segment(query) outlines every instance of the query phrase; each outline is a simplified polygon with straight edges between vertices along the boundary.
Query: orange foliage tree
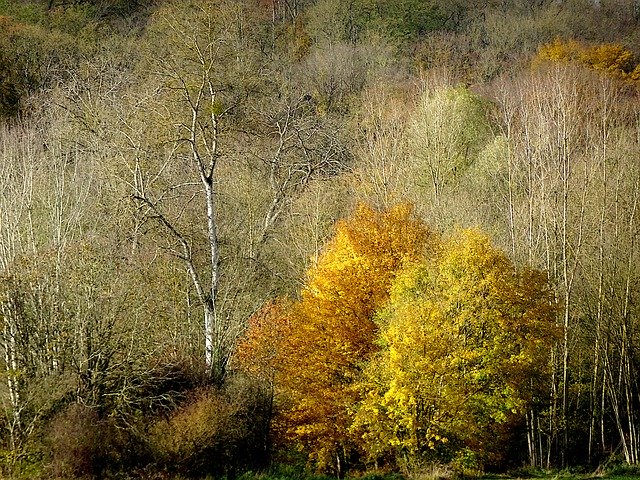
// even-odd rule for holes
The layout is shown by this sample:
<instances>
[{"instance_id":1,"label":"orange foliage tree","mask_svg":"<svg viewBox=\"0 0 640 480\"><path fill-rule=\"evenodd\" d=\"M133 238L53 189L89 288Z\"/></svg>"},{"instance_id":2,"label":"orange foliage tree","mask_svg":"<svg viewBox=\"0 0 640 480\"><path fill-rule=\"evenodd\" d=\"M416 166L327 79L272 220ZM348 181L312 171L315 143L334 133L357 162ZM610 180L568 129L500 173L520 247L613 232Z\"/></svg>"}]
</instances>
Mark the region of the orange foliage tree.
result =
<instances>
[{"instance_id":1,"label":"orange foliage tree","mask_svg":"<svg viewBox=\"0 0 640 480\"><path fill-rule=\"evenodd\" d=\"M279 421L288 435L309 452L311 458L322 468L333 468L340 473L349 454L350 443L348 428L352 418L352 407L357 401L356 384L364 362L375 348L376 326L373 316L388 300L389 289L396 275L408 264L418 261L423 255L431 237L424 224L413 216L412 206L402 204L380 213L360 204L351 218L338 223L334 237L309 273L299 301L285 307L274 304L266 307L252 323L238 354L247 366L257 361L261 366L251 368L274 379L287 408Z\"/></svg>"},{"instance_id":2,"label":"orange foliage tree","mask_svg":"<svg viewBox=\"0 0 640 480\"><path fill-rule=\"evenodd\" d=\"M289 335L290 326L288 318L292 302L285 298L267 301L258 311L251 316L247 331L240 342L234 357L234 365L241 370L273 388L278 370L278 357L282 355L285 344L282 339Z\"/></svg>"}]
</instances>

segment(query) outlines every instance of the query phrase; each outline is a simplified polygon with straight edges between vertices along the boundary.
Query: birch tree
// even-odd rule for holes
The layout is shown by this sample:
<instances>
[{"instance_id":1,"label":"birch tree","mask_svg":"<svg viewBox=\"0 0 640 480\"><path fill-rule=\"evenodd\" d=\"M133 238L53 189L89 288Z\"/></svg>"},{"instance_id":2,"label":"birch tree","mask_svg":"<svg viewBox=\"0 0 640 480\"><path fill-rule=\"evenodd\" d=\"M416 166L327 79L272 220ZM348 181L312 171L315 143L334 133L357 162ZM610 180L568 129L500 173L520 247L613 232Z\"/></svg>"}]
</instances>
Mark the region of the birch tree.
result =
<instances>
[{"instance_id":1,"label":"birch tree","mask_svg":"<svg viewBox=\"0 0 640 480\"><path fill-rule=\"evenodd\" d=\"M41 417L64 390L59 381L71 368L75 340L81 342L82 337L69 334L73 327L65 310L62 273L69 259L69 253L81 239L88 214L93 211L89 206L95 178L89 162L81 162L75 151L64 146L60 137L48 131L42 122L3 127L3 140L0 149L3 180L0 190L0 318L2 325L0 345L6 382L2 401L6 416L10 451L17 454L36 427ZM41 386L46 384L51 391L44 393Z\"/></svg>"},{"instance_id":2,"label":"birch tree","mask_svg":"<svg viewBox=\"0 0 640 480\"><path fill-rule=\"evenodd\" d=\"M558 293L558 304L562 306L558 321L563 327L564 335L554 351L555 372L549 390L549 411L531 411L528 418L530 458L533 465L570 464L572 451L585 450L594 460L613 447L607 432L615 431L626 459L633 464L635 447L634 391L638 388L633 380L635 367L629 348L636 327L632 321L635 269L636 202L637 191L634 156L637 149L632 99L626 95L622 82L603 74L568 66L548 65L545 69L505 82L500 89L498 104L504 134L508 147L504 168L508 173L502 180L508 193L501 210L509 216L502 221L508 227L513 258L548 270ZM586 414L590 422L582 422Z\"/></svg>"},{"instance_id":3,"label":"birch tree","mask_svg":"<svg viewBox=\"0 0 640 480\"><path fill-rule=\"evenodd\" d=\"M122 121L121 132L125 147L120 151L128 169L128 184L138 208L139 219L143 224L156 223L165 234L165 249L183 262L189 275L195 296L203 312L204 359L212 381L219 384L223 381L236 338L242 329L237 306L244 282L240 264L233 258L229 240L225 260L221 251L221 228L226 220L241 215L242 211L227 201L222 208L221 196L228 192L229 179L234 176L234 166L244 151L239 147L244 135L238 124L250 115L247 99L259 81L260 66L257 54L260 50L255 35L261 31L253 12L244 2L223 2L212 6L193 0L186 5L182 3L169 4L160 10L149 32L149 63L142 67L151 70L151 76L145 80L148 90L134 100L145 106L145 115L138 112ZM263 239L278 213L279 198L265 218L257 236Z\"/></svg>"}]
</instances>

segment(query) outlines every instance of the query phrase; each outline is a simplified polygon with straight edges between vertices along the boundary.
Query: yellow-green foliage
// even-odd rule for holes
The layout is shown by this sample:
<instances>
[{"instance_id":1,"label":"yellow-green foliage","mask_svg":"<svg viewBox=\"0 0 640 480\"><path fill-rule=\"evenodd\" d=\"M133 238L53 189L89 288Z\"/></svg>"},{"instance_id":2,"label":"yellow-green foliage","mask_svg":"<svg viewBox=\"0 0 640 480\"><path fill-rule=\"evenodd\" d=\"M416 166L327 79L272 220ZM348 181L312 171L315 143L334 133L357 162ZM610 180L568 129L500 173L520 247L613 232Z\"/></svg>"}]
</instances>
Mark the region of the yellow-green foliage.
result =
<instances>
[{"instance_id":1,"label":"yellow-green foliage","mask_svg":"<svg viewBox=\"0 0 640 480\"><path fill-rule=\"evenodd\" d=\"M443 244L439 254L435 258L417 265L399 276L392 287L390 304L381 314L380 353L367 365L361 387L364 396L351 429L371 461L406 459L453 458L465 448L481 459L491 459L500 452L500 430L519 418L543 384L549 361L549 350L554 334L554 301L543 274L533 271L517 271L505 255L493 247L485 236L471 229Z\"/></svg>"},{"instance_id":2,"label":"yellow-green foliage","mask_svg":"<svg viewBox=\"0 0 640 480\"><path fill-rule=\"evenodd\" d=\"M23 103L28 96L42 87L66 77L77 67L83 56L91 52L96 39L92 26L83 24L81 17L75 22L76 27L72 28L67 25L72 20L65 12L56 10L50 14L51 25L23 22L12 16L0 15L0 116L12 117L24 110ZM61 29L64 25L66 30Z\"/></svg>"},{"instance_id":3,"label":"yellow-green foliage","mask_svg":"<svg viewBox=\"0 0 640 480\"><path fill-rule=\"evenodd\" d=\"M491 131L486 116L486 104L482 99L467 88L462 86L441 88L425 93L418 104L410 130L410 150L427 177L433 182L438 189L458 176L473 162L490 137Z\"/></svg>"},{"instance_id":4,"label":"yellow-green foliage","mask_svg":"<svg viewBox=\"0 0 640 480\"><path fill-rule=\"evenodd\" d=\"M590 68L621 79L637 81L640 77L640 68L633 53L620 44L615 43L590 45L573 40L565 41L558 39L550 43L541 46L533 60L535 66L549 61L558 62L572 62L584 65Z\"/></svg>"}]
</instances>

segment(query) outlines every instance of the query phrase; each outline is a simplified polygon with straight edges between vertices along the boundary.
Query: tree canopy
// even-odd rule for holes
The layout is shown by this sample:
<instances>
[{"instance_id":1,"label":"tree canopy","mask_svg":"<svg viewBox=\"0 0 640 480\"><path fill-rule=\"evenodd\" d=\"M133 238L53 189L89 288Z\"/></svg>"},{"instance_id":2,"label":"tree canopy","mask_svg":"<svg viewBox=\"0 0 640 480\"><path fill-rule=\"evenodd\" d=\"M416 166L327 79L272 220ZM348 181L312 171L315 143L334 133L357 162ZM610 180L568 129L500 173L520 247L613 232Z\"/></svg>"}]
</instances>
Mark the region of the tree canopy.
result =
<instances>
[{"instance_id":1,"label":"tree canopy","mask_svg":"<svg viewBox=\"0 0 640 480\"><path fill-rule=\"evenodd\" d=\"M559 330L555 327L555 301L544 274L527 270L518 272L504 254L491 245L487 237L476 231L468 230L459 233L441 245L436 255L404 271L393 283L390 302L378 315L380 351L368 362L360 388L364 399L357 409L355 421L351 428L363 441L363 447L372 461L417 462L432 459L460 459L470 453L477 456L478 465L489 463L502 453L507 439L500 436L499 432L510 433L504 426L513 426L532 405L535 398L543 393L550 371L549 352Z\"/></svg>"}]
</instances>

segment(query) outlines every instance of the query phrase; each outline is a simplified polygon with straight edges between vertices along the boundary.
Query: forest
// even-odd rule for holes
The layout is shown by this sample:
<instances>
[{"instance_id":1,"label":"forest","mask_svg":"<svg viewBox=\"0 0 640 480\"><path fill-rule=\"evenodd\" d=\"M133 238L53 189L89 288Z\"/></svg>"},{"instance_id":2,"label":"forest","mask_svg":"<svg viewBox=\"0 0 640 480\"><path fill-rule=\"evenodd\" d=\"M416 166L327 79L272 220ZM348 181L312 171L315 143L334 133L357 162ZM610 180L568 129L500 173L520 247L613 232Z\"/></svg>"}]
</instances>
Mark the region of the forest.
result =
<instances>
[{"instance_id":1,"label":"forest","mask_svg":"<svg viewBox=\"0 0 640 480\"><path fill-rule=\"evenodd\" d=\"M120 479L252 478L249 472L289 471L304 475L423 479L479 476L488 472L633 469L640 464L640 31L640 1L627 0L0 0L0 474L3 478Z\"/></svg>"}]
</instances>

